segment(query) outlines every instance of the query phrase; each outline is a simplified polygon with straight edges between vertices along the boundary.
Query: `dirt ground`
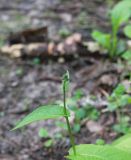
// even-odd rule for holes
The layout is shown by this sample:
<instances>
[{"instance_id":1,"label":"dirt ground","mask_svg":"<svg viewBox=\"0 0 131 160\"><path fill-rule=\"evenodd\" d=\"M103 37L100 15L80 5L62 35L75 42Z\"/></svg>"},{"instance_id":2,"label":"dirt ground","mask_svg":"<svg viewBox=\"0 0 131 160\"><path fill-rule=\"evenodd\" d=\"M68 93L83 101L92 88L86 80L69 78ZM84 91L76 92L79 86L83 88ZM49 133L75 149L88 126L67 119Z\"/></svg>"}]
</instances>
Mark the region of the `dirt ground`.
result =
<instances>
[{"instance_id":1,"label":"dirt ground","mask_svg":"<svg viewBox=\"0 0 131 160\"><path fill-rule=\"evenodd\" d=\"M62 64L55 60L45 59L47 60L42 60L41 64L37 65L33 64L31 59L24 60L20 59L11 59L3 55L0 55L0 160L64 160L63 156L67 153L69 146L69 140L68 136L63 140L56 141L55 145L48 149L43 146L45 139L39 137L38 132L41 127L47 127L51 135L60 130L54 126L54 121L50 121L35 123L21 130L14 131L10 131L18 120L38 106L42 104L52 103L62 98L61 91L61 77L67 68L70 72L71 78L71 83L70 96L74 94L75 90L80 88L84 91L84 96L87 97L91 94L99 98L103 101L105 100L106 94L110 94L112 90L120 80L120 74L122 75L125 70L125 68L120 69L115 62L109 61L107 57L103 57L98 53L91 56L83 57L69 61L67 60ZM1 22L0 33L1 37L9 34L9 32L19 30L30 27L36 27L46 25L48 25L50 39L54 39L56 40L60 39L59 30L64 26L68 27L71 32L80 32L86 38L90 39L90 32L92 29L97 27L105 30L109 30L109 23L107 22L106 13L107 4L100 0L84 0L80 1L76 0L69 1L63 0L27 0L29 1L23 0L12 1L0 0L0 16ZM97 138L102 138L109 142L118 135L109 128L115 121L115 115L105 113L101 115L99 122L106 128L101 134L91 133L85 125L82 126L80 133L76 134L76 143L94 143ZM100 106L101 109L104 106Z\"/></svg>"}]
</instances>

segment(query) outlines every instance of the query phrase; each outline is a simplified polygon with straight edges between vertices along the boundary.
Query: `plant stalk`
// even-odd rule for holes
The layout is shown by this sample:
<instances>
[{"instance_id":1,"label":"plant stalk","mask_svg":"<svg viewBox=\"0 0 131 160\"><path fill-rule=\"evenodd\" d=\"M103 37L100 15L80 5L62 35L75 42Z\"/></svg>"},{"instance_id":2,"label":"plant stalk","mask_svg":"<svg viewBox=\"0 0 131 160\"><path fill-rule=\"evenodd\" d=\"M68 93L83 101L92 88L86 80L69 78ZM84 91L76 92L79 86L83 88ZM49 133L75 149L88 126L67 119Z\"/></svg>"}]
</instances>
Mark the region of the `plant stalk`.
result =
<instances>
[{"instance_id":1,"label":"plant stalk","mask_svg":"<svg viewBox=\"0 0 131 160\"><path fill-rule=\"evenodd\" d=\"M113 58L115 57L113 56L116 56L117 47L118 43L117 33L118 29L117 27L111 27L113 28L112 31L112 39L111 46L110 57Z\"/></svg>"},{"instance_id":2,"label":"plant stalk","mask_svg":"<svg viewBox=\"0 0 131 160\"><path fill-rule=\"evenodd\" d=\"M74 137L72 133L70 123L68 117L69 116L65 116L66 121L68 129L70 140L74 154L75 155L76 155L76 151L75 144ZM63 88L63 99L64 107L64 111L65 115L67 115L66 102L66 92L65 83L64 81Z\"/></svg>"}]
</instances>

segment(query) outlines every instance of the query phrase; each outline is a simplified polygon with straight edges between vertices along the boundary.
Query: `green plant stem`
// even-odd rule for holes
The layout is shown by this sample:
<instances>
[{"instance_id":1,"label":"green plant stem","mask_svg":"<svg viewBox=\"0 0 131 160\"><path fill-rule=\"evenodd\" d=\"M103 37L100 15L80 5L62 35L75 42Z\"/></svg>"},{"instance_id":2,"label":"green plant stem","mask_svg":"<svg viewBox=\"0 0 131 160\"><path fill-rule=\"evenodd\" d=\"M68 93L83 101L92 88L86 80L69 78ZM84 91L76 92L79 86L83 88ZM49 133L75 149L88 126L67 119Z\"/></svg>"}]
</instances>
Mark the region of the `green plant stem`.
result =
<instances>
[{"instance_id":1,"label":"green plant stem","mask_svg":"<svg viewBox=\"0 0 131 160\"><path fill-rule=\"evenodd\" d=\"M113 56L116 56L117 47L118 43L117 32L117 28L113 27L112 32L112 43L111 41L112 45L111 43L110 57L113 58L115 57Z\"/></svg>"},{"instance_id":2,"label":"green plant stem","mask_svg":"<svg viewBox=\"0 0 131 160\"><path fill-rule=\"evenodd\" d=\"M67 125L70 138L70 140L73 150L75 156L76 154L75 143L73 133L72 135L71 127L69 121L68 116L65 116L66 121ZM67 115L66 102L66 93L65 84L63 84L63 95L64 109L65 115Z\"/></svg>"}]
</instances>

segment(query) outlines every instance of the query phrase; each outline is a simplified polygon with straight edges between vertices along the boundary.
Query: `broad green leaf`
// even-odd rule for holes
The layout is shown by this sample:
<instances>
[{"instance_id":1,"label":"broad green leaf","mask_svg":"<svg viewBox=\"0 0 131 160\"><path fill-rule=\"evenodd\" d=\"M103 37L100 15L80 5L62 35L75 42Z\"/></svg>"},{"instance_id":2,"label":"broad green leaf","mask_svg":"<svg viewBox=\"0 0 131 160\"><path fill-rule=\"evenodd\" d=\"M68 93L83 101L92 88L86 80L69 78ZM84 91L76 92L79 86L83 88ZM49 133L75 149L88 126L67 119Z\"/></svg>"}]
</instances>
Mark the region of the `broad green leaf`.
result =
<instances>
[{"instance_id":1,"label":"broad green leaf","mask_svg":"<svg viewBox=\"0 0 131 160\"><path fill-rule=\"evenodd\" d=\"M127 134L127 135L121 137L115 141L114 141L112 145L117 148L126 152L131 153L131 134Z\"/></svg>"},{"instance_id":2,"label":"broad green leaf","mask_svg":"<svg viewBox=\"0 0 131 160\"><path fill-rule=\"evenodd\" d=\"M22 120L17 124L15 128L12 129L14 130L20 128L33 122L34 122L47 119L51 119L60 117L65 116L63 107L55 105L50 105L46 106L43 106L39 107L33 111L33 112L29 114ZM69 112L68 115L69 117Z\"/></svg>"},{"instance_id":3,"label":"broad green leaf","mask_svg":"<svg viewBox=\"0 0 131 160\"><path fill-rule=\"evenodd\" d=\"M125 27L124 30L125 35L129 38L131 38L131 25L129 25Z\"/></svg>"},{"instance_id":4,"label":"broad green leaf","mask_svg":"<svg viewBox=\"0 0 131 160\"><path fill-rule=\"evenodd\" d=\"M96 145L104 145L105 144L105 140L101 139L97 139L96 141Z\"/></svg>"},{"instance_id":5,"label":"broad green leaf","mask_svg":"<svg viewBox=\"0 0 131 160\"><path fill-rule=\"evenodd\" d=\"M96 30L95 29L92 33L92 38L98 42L101 46L107 49L111 48L110 47L110 42L111 38L110 34L106 34Z\"/></svg>"},{"instance_id":6,"label":"broad green leaf","mask_svg":"<svg viewBox=\"0 0 131 160\"><path fill-rule=\"evenodd\" d=\"M76 151L77 155L76 157L78 157L77 160L89 160L87 159L92 160L131 160L131 154L121 150L113 146L107 146L109 145L103 146L88 144L82 144L77 146L76 147ZM72 148L69 152L69 156L72 157L70 156L75 157L71 160L76 160L75 156L74 155L73 156L73 152Z\"/></svg>"},{"instance_id":7,"label":"broad green leaf","mask_svg":"<svg viewBox=\"0 0 131 160\"><path fill-rule=\"evenodd\" d=\"M77 156L72 155L71 156L67 156L68 159L73 160L105 160L103 159L98 157L90 156L86 157L81 155L75 155Z\"/></svg>"},{"instance_id":8,"label":"broad green leaf","mask_svg":"<svg viewBox=\"0 0 131 160\"><path fill-rule=\"evenodd\" d=\"M131 62L131 51L130 50L126 51L124 54L123 52L122 58L124 58L124 59L129 61L130 60Z\"/></svg>"},{"instance_id":9,"label":"broad green leaf","mask_svg":"<svg viewBox=\"0 0 131 160\"><path fill-rule=\"evenodd\" d=\"M114 30L115 30L117 31L120 25L128 21L131 15L131 2L130 0L126 0L124 1L120 1L113 9L111 13L111 18L112 24L114 28Z\"/></svg>"}]
</instances>

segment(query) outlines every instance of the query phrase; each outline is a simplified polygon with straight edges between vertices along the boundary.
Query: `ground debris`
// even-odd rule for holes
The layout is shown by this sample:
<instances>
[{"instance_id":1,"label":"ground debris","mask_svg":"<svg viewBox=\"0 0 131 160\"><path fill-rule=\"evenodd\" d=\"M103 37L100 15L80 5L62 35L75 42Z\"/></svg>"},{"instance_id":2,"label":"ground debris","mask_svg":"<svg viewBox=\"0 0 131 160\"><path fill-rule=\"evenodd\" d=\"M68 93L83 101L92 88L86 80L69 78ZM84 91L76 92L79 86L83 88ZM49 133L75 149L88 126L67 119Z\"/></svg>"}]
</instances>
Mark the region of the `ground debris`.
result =
<instances>
[{"instance_id":1,"label":"ground debris","mask_svg":"<svg viewBox=\"0 0 131 160\"><path fill-rule=\"evenodd\" d=\"M81 50L85 49L83 45L82 47L82 38L81 34L77 33L75 33L65 39L63 42L49 42L47 41L39 42L39 40L36 42L34 42L30 41L30 43L21 43L17 44L12 42L14 41L16 42L17 40L12 40L11 44L12 43L14 44L10 45L7 45L2 47L1 49L1 53L9 55L11 57L15 58L19 58L24 56L31 57L39 56L43 57L58 56L65 56L74 55L74 57L77 57L77 53L81 54L82 53ZM32 29L29 33L27 31L27 35L28 33L29 34L29 39L28 36L24 38L29 42L29 41L31 37L32 39L33 35L30 35L32 31ZM23 31L21 34L25 34L24 36L26 35L26 32ZM34 34L34 39L35 39L35 35ZM18 37L20 36L22 35L18 35Z\"/></svg>"}]
</instances>

